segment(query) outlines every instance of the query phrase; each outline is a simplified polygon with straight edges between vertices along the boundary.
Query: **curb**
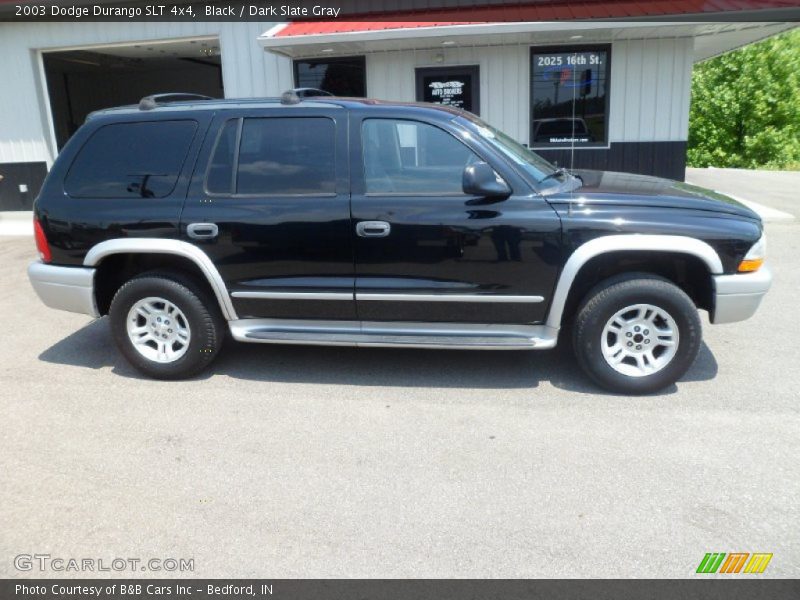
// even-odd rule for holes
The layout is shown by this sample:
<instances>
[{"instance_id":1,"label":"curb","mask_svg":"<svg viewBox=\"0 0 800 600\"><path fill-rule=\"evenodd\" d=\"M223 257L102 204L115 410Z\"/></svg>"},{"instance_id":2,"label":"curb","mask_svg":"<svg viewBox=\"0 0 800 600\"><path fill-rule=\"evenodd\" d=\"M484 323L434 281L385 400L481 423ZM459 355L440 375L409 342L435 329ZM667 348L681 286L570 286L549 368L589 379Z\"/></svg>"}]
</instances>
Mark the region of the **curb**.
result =
<instances>
[{"instance_id":1,"label":"curb","mask_svg":"<svg viewBox=\"0 0 800 600\"><path fill-rule=\"evenodd\" d=\"M0 236L33 236L33 232L32 211L4 211L0 213Z\"/></svg>"}]
</instances>

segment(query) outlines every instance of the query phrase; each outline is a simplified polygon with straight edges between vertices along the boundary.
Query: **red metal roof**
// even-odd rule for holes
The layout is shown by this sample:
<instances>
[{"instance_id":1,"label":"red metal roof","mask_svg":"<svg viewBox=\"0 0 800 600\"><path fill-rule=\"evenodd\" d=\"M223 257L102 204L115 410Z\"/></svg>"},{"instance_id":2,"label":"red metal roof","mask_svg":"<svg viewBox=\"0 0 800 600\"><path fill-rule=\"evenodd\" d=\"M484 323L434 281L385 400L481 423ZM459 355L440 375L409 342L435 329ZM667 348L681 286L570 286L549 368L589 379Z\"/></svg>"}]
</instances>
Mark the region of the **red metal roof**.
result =
<instances>
[{"instance_id":1,"label":"red metal roof","mask_svg":"<svg viewBox=\"0 0 800 600\"><path fill-rule=\"evenodd\" d=\"M664 17L700 14L794 8L798 5L797 0L571 0L541 0L525 4L477 6L420 11L376 12L344 16L348 20L326 21L293 21L276 33L274 37L284 37L413 28L498 22L551 21L602 18ZM371 18L376 20L355 20L360 18Z\"/></svg>"},{"instance_id":2,"label":"red metal roof","mask_svg":"<svg viewBox=\"0 0 800 600\"><path fill-rule=\"evenodd\" d=\"M391 29L408 29L412 28L472 24L476 22L414 21L376 21L372 22L352 21L308 21L304 22L292 22L276 33L275 37L328 34L335 33L373 31Z\"/></svg>"}]
</instances>

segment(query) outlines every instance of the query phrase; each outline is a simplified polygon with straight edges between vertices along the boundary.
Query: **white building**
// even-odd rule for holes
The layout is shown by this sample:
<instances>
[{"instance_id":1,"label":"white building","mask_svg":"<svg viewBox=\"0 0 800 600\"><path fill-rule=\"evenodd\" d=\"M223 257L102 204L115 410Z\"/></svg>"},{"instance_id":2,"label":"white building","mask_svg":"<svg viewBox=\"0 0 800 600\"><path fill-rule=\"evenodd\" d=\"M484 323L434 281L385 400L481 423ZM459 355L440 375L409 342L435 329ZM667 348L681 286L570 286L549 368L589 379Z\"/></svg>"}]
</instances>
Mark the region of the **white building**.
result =
<instances>
[{"instance_id":1,"label":"white building","mask_svg":"<svg viewBox=\"0 0 800 600\"><path fill-rule=\"evenodd\" d=\"M545 21L461 24L455 22L479 20L461 10L448 20L421 22L399 21L388 23L341 21L324 23L156 22L0 23L0 82L0 210L29 210L47 171L64 143L93 109L136 102L143 96L157 92L178 91L228 97L275 96L292 87L320 87L339 95L359 95L399 101L429 100L463 106L559 164L657 174L682 179L684 173L692 66L695 62L791 28L787 22L696 22L678 14L666 21ZM12 7L7 0L0 0L0 17ZM596 2L611 11L618 0ZM763 18L763 14L741 13L743 17ZM777 19L785 13L768 13Z\"/></svg>"}]
</instances>

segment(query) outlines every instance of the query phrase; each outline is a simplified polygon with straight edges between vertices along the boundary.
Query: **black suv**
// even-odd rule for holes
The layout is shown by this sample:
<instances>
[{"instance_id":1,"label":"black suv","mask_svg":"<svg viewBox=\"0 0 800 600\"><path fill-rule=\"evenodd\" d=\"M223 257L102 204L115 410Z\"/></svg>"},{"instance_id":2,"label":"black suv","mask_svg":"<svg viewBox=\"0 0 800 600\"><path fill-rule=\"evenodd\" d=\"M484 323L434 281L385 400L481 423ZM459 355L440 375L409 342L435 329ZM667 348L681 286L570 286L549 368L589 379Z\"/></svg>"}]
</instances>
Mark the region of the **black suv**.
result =
<instances>
[{"instance_id":1,"label":"black suv","mask_svg":"<svg viewBox=\"0 0 800 600\"><path fill-rule=\"evenodd\" d=\"M633 174L561 170L469 113L439 106L329 97L302 97L290 91L280 99L216 100L173 94L145 98L140 104L93 113L60 153L35 204L35 233L41 260L30 265L29 276L38 295L50 307L110 318L111 331L122 353L139 371L157 378L187 378L211 364L228 332L239 342L462 349L549 349L568 328L579 364L600 385L619 392L646 393L676 382L694 361L702 339L698 308L708 311L712 324L750 318L770 285L762 223L755 213L729 198L682 183Z\"/></svg>"}]
</instances>

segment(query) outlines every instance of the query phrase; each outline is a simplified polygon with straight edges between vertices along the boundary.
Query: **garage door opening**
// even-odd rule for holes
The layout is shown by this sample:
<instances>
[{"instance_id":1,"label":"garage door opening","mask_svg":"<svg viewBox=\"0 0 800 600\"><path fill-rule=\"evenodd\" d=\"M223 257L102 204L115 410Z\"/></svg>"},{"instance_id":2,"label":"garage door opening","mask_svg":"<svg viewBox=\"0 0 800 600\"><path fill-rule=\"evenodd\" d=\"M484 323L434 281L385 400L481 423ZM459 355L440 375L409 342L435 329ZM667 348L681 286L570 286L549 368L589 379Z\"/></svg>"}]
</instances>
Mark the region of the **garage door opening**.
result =
<instances>
[{"instance_id":1,"label":"garage door opening","mask_svg":"<svg viewBox=\"0 0 800 600\"><path fill-rule=\"evenodd\" d=\"M85 120L86 116L93 111L114 106L137 103L146 95L169 92L189 92L220 98L224 95L218 39L207 38L154 43L144 42L130 45L88 49L46 52L43 58L56 144L59 151Z\"/></svg>"}]
</instances>

